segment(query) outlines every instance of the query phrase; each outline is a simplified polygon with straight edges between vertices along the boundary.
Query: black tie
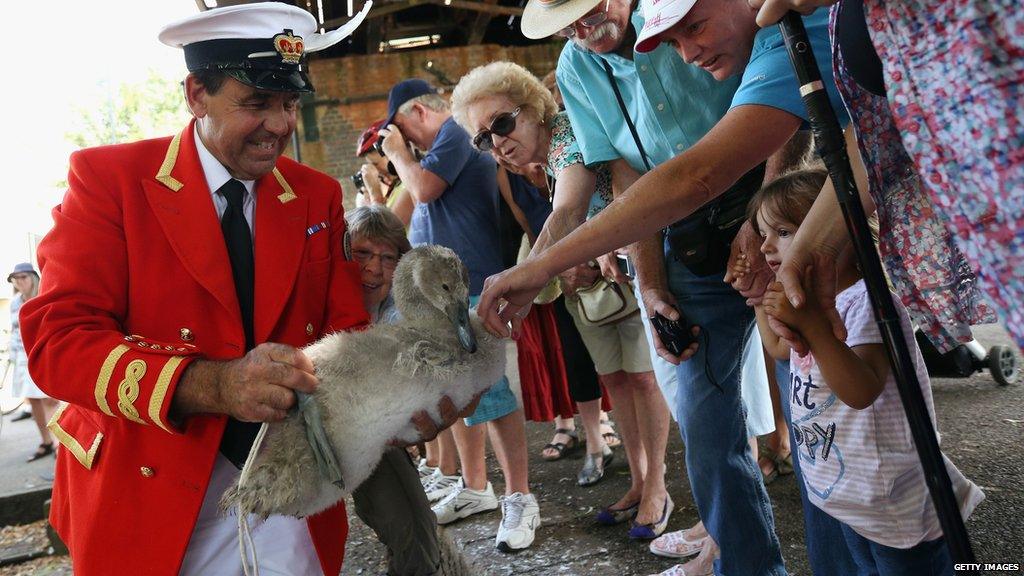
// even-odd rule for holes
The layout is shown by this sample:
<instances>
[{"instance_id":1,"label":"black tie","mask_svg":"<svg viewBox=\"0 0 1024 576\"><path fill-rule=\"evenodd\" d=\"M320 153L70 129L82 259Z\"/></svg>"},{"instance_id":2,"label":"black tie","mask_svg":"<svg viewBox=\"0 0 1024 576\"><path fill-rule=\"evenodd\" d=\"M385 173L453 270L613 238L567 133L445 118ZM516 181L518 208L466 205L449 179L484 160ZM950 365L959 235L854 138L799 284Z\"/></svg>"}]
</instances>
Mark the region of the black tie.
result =
<instances>
[{"instance_id":1,"label":"black tie","mask_svg":"<svg viewBox=\"0 0 1024 576\"><path fill-rule=\"evenodd\" d=\"M247 222L243 208L243 198L247 191L242 183L232 178L217 191L227 200L227 207L221 219L221 227L230 260L236 293L239 304L245 335L245 349L249 352L254 346L253 314L254 304L254 260L251 231ZM229 417L221 443L220 450L237 468L241 469L260 427L260 423L242 422Z\"/></svg>"}]
</instances>

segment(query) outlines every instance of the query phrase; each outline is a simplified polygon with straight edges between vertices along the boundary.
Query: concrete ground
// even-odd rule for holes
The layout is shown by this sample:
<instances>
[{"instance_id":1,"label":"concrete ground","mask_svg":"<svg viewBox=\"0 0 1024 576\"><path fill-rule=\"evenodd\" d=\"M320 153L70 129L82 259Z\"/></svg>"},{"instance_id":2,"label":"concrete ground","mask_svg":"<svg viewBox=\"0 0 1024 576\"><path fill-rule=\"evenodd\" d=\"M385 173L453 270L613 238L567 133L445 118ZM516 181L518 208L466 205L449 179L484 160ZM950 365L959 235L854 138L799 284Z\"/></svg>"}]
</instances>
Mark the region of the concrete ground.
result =
<instances>
[{"instance_id":1,"label":"concrete ground","mask_svg":"<svg viewBox=\"0 0 1024 576\"><path fill-rule=\"evenodd\" d=\"M581 489L574 481L584 459L580 449L558 462L544 462L539 456L540 448L551 439L552 425L528 423L531 490L539 497L543 524L531 549L513 555L503 554L494 548L494 534L501 515L498 511L479 515L441 529L443 539L463 558L465 575L535 575L548 574L590 576L655 574L672 566L674 562L650 554L645 543L628 540L625 526L603 527L591 520L598 509L615 501L630 485L624 458L618 458L599 485ZM933 391L944 451L969 478L982 487L988 496L966 524L979 562L1006 562L1024 564L1024 528L1020 519L1024 513L1022 449L1024 442L1024 386L998 387L985 371L966 379L933 379ZM768 487L783 553L790 575L811 575L806 557L799 494L792 475L780 479ZM677 507L667 529L675 530L691 526L698 518L689 490L683 459L684 448L674 425L670 437L667 463L669 492ZM344 575L385 574L384 551L373 535L354 515ZM976 329L975 336L986 346L1012 343L1001 327L983 326ZM496 491L503 491L502 478L492 454L488 456L490 475Z\"/></svg>"},{"instance_id":2,"label":"concrete ground","mask_svg":"<svg viewBox=\"0 0 1024 576\"><path fill-rule=\"evenodd\" d=\"M583 461L583 450L577 450L559 462L544 462L539 456L541 446L550 440L552 428L549 424L528 424L531 489L539 497L543 524L531 549L510 556L494 549L493 537L501 514L497 512L478 515L440 530L446 555L448 575L639 575L654 574L670 567L673 562L650 555L645 545L626 538L626 527L601 527L591 521L598 509L614 501L629 486L628 473L621 453L600 484L586 489L576 486L575 476ZM933 387L944 451L967 476L983 488L988 496L966 524L979 562L1024 563L1024 492L1019 488L1024 472L1021 455L1024 444L1024 386L998 387L986 372L967 379L934 379ZM12 424L5 421L0 436L0 496L42 485L39 474L52 468L52 459L29 464L23 461L39 441L33 425L27 421ZM790 574L809 576L797 489L791 475L769 486L778 534ZM682 462L683 450L676 428L670 434L668 461L668 489L677 506L669 525L670 531L686 527L698 520ZM384 551L373 534L351 513L352 528L343 575L385 574ZM66 566L55 566L52 558L0 568L0 576L70 574ZM1000 327L977 327L976 336L985 345L1012 344ZM496 491L503 491L501 475L491 454L487 462Z\"/></svg>"},{"instance_id":3,"label":"concrete ground","mask_svg":"<svg viewBox=\"0 0 1024 576\"><path fill-rule=\"evenodd\" d=\"M53 455L30 463L26 463L27 458L32 455L41 440L38 430L33 420L29 419L16 422L10 420L20 412L16 412L4 418L0 428L0 498L12 493L48 487L52 483L40 476L52 473L55 461Z\"/></svg>"}]
</instances>

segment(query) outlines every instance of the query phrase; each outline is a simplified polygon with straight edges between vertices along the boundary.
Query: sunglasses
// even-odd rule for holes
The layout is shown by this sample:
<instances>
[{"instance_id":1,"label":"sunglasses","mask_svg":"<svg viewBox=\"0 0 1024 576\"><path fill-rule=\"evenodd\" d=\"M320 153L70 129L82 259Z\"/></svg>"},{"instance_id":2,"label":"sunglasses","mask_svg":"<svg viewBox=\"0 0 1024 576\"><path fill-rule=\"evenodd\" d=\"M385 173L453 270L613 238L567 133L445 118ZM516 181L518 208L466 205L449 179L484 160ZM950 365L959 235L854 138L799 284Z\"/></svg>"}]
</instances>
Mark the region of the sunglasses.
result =
<instances>
[{"instance_id":1,"label":"sunglasses","mask_svg":"<svg viewBox=\"0 0 1024 576\"><path fill-rule=\"evenodd\" d=\"M606 22L608 18L608 11L610 0L607 0L602 11L586 16L580 19L555 33L556 35L567 38L572 38L576 36L576 26L579 25L589 28L594 28Z\"/></svg>"},{"instance_id":2,"label":"sunglasses","mask_svg":"<svg viewBox=\"0 0 1024 576\"><path fill-rule=\"evenodd\" d=\"M472 143L475 148L483 152L488 152L492 150L494 146L492 135L507 136L515 130L517 124L516 119L521 112L521 108L517 107L513 111L500 114L493 119L490 125L489 129L482 130L473 137Z\"/></svg>"}]
</instances>

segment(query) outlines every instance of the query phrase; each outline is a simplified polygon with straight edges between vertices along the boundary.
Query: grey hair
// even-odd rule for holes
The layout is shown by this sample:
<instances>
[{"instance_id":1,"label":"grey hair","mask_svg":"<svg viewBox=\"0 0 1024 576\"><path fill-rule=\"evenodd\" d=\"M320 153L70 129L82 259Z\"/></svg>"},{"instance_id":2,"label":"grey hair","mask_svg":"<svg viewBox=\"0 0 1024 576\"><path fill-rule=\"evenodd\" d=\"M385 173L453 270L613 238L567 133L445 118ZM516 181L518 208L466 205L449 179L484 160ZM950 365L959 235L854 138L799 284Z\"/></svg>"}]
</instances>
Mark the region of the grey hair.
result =
<instances>
[{"instance_id":1,"label":"grey hair","mask_svg":"<svg viewBox=\"0 0 1024 576\"><path fill-rule=\"evenodd\" d=\"M504 96L514 104L522 108L542 123L550 121L559 109L551 92L536 76L520 65L505 61L491 63L475 68L462 77L453 92L451 105L456 122L471 134L477 129L469 126L468 114L470 106L479 100L489 96Z\"/></svg>"},{"instance_id":2,"label":"grey hair","mask_svg":"<svg viewBox=\"0 0 1024 576\"><path fill-rule=\"evenodd\" d=\"M349 233L352 241L365 240L388 243L395 247L400 256L411 250L411 245L407 237L405 228L400 219L389 209L382 205L370 205L357 208L345 214Z\"/></svg>"},{"instance_id":3,"label":"grey hair","mask_svg":"<svg viewBox=\"0 0 1024 576\"><path fill-rule=\"evenodd\" d=\"M400 114L406 115L411 112L414 104L418 103L425 107L437 112L445 112L449 110L449 103L442 97L435 93L429 93L411 99L402 104L397 111Z\"/></svg>"}]
</instances>

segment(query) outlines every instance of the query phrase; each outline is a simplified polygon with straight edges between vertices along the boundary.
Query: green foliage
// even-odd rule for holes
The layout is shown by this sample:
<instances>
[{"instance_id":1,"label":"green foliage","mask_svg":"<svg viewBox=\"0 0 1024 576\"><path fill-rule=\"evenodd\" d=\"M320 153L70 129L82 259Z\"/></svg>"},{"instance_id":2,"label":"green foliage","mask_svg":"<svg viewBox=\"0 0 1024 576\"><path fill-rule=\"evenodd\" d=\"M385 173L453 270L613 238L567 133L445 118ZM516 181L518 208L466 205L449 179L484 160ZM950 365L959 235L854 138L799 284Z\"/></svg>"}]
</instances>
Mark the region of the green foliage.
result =
<instances>
[{"instance_id":1,"label":"green foliage","mask_svg":"<svg viewBox=\"0 0 1024 576\"><path fill-rule=\"evenodd\" d=\"M123 143L177 133L186 125L190 117L187 110L179 81L163 77L152 71L147 79L138 83L126 83L109 89L107 97L95 108L78 108L79 118L74 128L65 134L66 139L79 147L88 147L107 144Z\"/></svg>"}]
</instances>

